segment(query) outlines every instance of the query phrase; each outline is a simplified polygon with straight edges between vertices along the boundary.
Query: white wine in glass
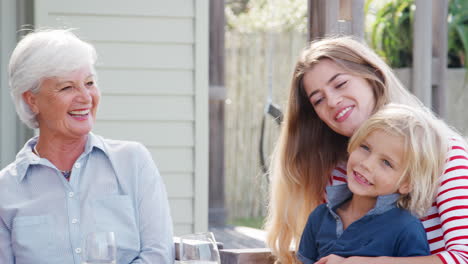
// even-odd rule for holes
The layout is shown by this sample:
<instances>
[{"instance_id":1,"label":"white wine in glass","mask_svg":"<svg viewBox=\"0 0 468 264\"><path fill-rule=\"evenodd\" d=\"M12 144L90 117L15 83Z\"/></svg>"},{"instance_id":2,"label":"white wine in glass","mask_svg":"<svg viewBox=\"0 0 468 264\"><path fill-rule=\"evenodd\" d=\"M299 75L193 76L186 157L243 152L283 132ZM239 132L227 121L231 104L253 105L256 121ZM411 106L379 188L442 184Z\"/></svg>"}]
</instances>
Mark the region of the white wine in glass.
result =
<instances>
[{"instance_id":1,"label":"white wine in glass","mask_svg":"<svg viewBox=\"0 0 468 264\"><path fill-rule=\"evenodd\" d=\"M114 232L91 232L87 237L85 243L85 248L83 256L83 264L116 264L116 248L115 237Z\"/></svg>"}]
</instances>

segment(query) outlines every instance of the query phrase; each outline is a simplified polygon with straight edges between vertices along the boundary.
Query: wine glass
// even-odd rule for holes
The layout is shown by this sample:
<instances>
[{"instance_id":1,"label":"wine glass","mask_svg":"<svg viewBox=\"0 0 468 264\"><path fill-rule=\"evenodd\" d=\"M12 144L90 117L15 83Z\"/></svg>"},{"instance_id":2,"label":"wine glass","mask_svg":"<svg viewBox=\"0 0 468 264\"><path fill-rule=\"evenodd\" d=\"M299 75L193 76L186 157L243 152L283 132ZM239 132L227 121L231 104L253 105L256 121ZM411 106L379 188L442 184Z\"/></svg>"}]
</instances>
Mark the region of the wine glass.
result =
<instances>
[{"instance_id":1,"label":"wine glass","mask_svg":"<svg viewBox=\"0 0 468 264\"><path fill-rule=\"evenodd\" d=\"M213 233L209 232L201 233L186 235L180 237L180 263L189 264L220 264L220 258L217 245Z\"/></svg>"},{"instance_id":2,"label":"wine glass","mask_svg":"<svg viewBox=\"0 0 468 264\"><path fill-rule=\"evenodd\" d=\"M87 237L85 241L84 258L83 264L116 264L116 248L115 237L114 232L91 232Z\"/></svg>"}]
</instances>

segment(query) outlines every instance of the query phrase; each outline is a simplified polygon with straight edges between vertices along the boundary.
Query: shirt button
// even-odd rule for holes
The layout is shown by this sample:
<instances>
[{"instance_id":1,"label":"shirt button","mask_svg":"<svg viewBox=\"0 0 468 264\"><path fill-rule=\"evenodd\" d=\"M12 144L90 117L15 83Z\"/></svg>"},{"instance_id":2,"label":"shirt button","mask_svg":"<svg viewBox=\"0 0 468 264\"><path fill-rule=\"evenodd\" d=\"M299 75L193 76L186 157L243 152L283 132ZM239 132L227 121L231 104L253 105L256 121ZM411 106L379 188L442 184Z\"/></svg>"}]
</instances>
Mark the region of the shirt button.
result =
<instances>
[{"instance_id":1,"label":"shirt button","mask_svg":"<svg viewBox=\"0 0 468 264\"><path fill-rule=\"evenodd\" d=\"M82 248L76 248L75 251L77 254L80 254L82 250L80 249Z\"/></svg>"},{"instance_id":2,"label":"shirt button","mask_svg":"<svg viewBox=\"0 0 468 264\"><path fill-rule=\"evenodd\" d=\"M68 195L70 198L74 196L74 192L69 192Z\"/></svg>"},{"instance_id":3,"label":"shirt button","mask_svg":"<svg viewBox=\"0 0 468 264\"><path fill-rule=\"evenodd\" d=\"M78 223L78 220L76 219L72 219L71 223L72 221L72 224L74 224Z\"/></svg>"},{"instance_id":4,"label":"shirt button","mask_svg":"<svg viewBox=\"0 0 468 264\"><path fill-rule=\"evenodd\" d=\"M77 162L74 166L75 168L79 169L81 166L81 164Z\"/></svg>"}]
</instances>

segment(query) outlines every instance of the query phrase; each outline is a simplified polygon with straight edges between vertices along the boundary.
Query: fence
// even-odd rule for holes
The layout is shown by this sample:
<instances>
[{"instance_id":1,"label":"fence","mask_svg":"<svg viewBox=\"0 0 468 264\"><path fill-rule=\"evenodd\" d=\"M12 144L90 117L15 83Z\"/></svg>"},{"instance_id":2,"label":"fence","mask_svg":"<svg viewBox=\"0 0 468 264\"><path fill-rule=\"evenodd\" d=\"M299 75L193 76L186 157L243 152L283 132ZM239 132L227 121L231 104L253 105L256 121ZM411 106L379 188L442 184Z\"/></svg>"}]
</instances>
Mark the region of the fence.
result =
<instances>
[{"instance_id":1,"label":"fence","mask_svg":"<svg viewBox=\"0 0 468 264\"><path fill-rule=\"evenodd\" d=\"M270 40L268 33L260 33L244 34L236 32L226 32L226 78L225 83L227 90L225 144L226 153L225 158L226 204L230 219L239 218L264 216L266 212L268 183L259 166L259 150L260 128L266 100L268 87L268 64L267 57L269 50L269 46L273 46L272 71L273 101L284 109L294 64L299 53L306 45L306 35L295 32L274 34ZM468 84L468 77L465 69L449 69L447 75L448 114L446 122L452 125L466 136L468 132L468 117L465 113L466 103L468 96L466 91ZM265 137L265 153L270 154L278 135L279 128L272 119L267 118ZM396 70L397 75L407 87L411 87L411 69Z\"/></svg>"},{"instance_id":2,"label":"fence","mask_svg":"<svg viewBox=\"0 0 468 264\"><path fill-rule=\"evenodd\" d=\"M225 41L226 51L225 56L226 76L225 83L227 91L225 128L225 160L226 204L230 219L239 218L264 216L266 212L268 183L259 166L259 146L261 122L267 97L268 85L268 55L272 52L272 75L273 102L284 108L294 65L299 54L306 44L306 35L297 32L279 33L271 35L267 33L255 33L249 34L234 32L227 32ZM271 153L280 128L271 118L267 117L264 148L267 158Z\"/></svg>"}]
</instances>

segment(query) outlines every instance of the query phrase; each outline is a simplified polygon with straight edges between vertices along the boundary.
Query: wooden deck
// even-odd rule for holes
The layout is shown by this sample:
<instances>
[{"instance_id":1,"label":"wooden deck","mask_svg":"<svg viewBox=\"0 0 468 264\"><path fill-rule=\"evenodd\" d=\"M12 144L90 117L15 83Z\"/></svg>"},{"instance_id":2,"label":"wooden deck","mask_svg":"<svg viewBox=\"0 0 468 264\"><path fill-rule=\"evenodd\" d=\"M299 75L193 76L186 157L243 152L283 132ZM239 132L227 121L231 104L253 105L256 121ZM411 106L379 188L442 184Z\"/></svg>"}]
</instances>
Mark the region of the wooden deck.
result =
<instances>
[{"instance_id":1,"label":"wooden deck","mask_svg":"<svg viewBox=\"0 0 468 264\"><path fill-rule=\"evenodd\" d=\"M224 227L213 227L208 230L214 233L216 241L223 243L224 249L229 249L266 248L265 240L266 234L264 230L256 229L247 227L235 226L228 226Z\"/></svg>"},{"instance_id":2,"label":"wooden deck","mask_svg":"<svg viewBox=\"0 0 468 264\"><path fill-rule=\"evenodd\" d=\"M269 249L266 247L265 242L266 233L262 230L252 228L236 226L227 226L225 227L215 227L209 228L209 231L213 232L218 243L222 243L222 247L218 246L220 250L220 259L222 264L273 264L274 260ZM175 263L179 264L179 242L177 237L174 238L176 253L176 259Z\"/></svg>"}]
</instances>

